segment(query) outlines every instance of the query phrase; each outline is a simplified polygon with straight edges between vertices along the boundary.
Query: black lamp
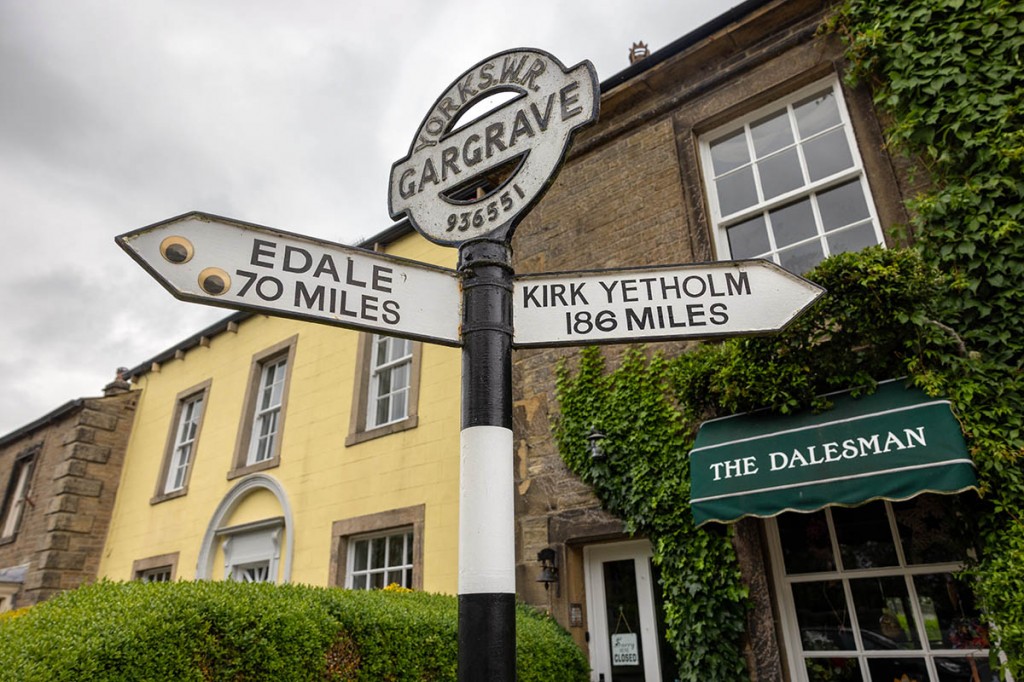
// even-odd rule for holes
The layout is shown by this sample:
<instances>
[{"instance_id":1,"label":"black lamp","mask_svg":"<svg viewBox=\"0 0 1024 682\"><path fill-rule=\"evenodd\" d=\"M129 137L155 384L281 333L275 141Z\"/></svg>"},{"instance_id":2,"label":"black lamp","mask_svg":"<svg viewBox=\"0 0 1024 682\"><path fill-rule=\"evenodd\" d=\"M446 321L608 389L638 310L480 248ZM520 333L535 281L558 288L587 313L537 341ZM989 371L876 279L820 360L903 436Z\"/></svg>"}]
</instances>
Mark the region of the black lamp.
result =
<instances>
[{"instance_id":1,"label":"black lamp","mask_svg":"<svg viewBox=\"0 0 1024 682\"><path fill-rule=\"evenodd\" d=\"M546 591L553 582L557 587L558 579L558 569L556 563L556 553L554 549L550 548L544 548L538 552L537 559L541 565L540 575L536 581L544 584Z\"/></svg>"},{"instance_id":2,"label":"black lamp","mask_svg":"<svg viewBox=\"0 0 1024 682\"><path fill-rule=\"evenodd\" d=\"M589 444L589 451L591 459L595 461L605 461L607 457L600 443L607 437L592 426L587 437Z\"/></svg>"}]
</instances>

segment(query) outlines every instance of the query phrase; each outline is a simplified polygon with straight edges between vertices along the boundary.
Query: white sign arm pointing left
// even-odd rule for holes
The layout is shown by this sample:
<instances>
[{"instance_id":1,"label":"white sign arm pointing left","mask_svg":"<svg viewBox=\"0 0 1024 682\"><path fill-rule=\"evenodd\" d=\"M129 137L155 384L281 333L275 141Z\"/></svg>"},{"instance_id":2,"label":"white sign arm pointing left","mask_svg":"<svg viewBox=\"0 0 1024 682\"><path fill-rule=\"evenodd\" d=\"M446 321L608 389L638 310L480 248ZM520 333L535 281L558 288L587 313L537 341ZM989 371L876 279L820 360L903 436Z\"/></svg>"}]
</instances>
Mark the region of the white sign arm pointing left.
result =
<instances>
[{"instance_id":1,"label":"white sign arm pointing left","mask_svg":"<svg viewBox=\"0 0 1024 682\"><path fill-rule=\"evenodd\" d=\"M184 300L287 317L457 346L460 342L461 299L457 272L450 270L199 212L193 212L118 236L115 241L177 298Z\"/></svg>"}]
</instances>

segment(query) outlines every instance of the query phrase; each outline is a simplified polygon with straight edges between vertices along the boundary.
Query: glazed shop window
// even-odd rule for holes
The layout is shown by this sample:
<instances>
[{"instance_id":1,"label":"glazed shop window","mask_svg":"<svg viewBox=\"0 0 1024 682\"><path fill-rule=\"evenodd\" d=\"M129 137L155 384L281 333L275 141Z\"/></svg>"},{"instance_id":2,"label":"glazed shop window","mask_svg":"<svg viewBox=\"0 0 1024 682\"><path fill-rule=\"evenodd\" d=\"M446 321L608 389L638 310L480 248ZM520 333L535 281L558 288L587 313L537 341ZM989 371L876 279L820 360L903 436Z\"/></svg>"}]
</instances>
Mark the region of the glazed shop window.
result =
<instances>
[{"instance_id":1,"label":"glazed shop window","mask_svg":"<svg viewBox=\"0 0 1024 682\"><path fill-rule=\"evenodd\" d=\"M186 494L206 404L210 380L180 393L176 400L159 479L155 496L150 502L154 503Z\"/></svg>"},{"instance_id":2,"label":"glazed shop window","mask_svg":"<svg viewBox=\"0 0 1024 682\"><path fill-rule=\"evenodd\" d=\"M413 585L414 554L413 549L413 529L404 529L397 532L355 539L349 542L349 567L346 573L348 577L346 588L365 590L379 589L394 584L411 589Z\"/></svg>"},{"instance_id":3,"label":"glazed shop window","mask_svg":"<svg viewBox=\"0 0 1024 682\"><path fill-rule=\"evenodd\" d=\"M818 83L704 136L701 141L702 163L707 187L718 254L721 259L766 258L796 273L804 273L827 256L884 243L840 89L835 80Z\"/></svg>"},{"instance_id":4,"label":"glazed shop window","mask_svg":"<svg viewBox=\"0 0 1024 682\"><path fill-rule=\"evenodd\" d=\"M280 460L281 442L285 418L290 375L294 360L297 337L293 337L256 355L253 362L235 459L235 468L228 474L231 478L277 466Z\"/></svg>"},{"instance_id":5,"label":"glazed shop window","mask_svg":"<svg viewBox=\"0 0 1024 682\"><path fill-rule=\"evenodd\" d=\"M808 514L786 513L769 522L768 527L789 662L795 679L813 682L829 680L947 682L989 682L995 679L988 663L989 631L969 584L956 575L972 553L968 497L925 494L904 502L877 501L855 508L834 507Z\"/></svg>"}]
</instances>

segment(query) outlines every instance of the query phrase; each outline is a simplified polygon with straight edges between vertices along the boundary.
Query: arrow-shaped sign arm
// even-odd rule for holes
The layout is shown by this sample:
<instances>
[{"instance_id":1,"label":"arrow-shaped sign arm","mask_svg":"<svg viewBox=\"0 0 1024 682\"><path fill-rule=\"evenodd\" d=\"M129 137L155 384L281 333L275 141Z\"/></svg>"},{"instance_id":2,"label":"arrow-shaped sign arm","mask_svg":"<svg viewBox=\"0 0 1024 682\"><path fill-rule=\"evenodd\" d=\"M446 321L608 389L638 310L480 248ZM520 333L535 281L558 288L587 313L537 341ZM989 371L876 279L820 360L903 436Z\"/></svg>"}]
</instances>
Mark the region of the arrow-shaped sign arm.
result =
<instances>
[{"instance_id":1,"label":"arrow-shaped sign arm","mask_svg":"<svg viewBox=\"0 0 1024 682\"><path fill-rule=\"evenodd\" d=\"M192 212L117 236L114 241L173 295L182 300L263 313L456 346L460 345L461 295L456 271L199 212Z\"/></svg>"}]
</instances>

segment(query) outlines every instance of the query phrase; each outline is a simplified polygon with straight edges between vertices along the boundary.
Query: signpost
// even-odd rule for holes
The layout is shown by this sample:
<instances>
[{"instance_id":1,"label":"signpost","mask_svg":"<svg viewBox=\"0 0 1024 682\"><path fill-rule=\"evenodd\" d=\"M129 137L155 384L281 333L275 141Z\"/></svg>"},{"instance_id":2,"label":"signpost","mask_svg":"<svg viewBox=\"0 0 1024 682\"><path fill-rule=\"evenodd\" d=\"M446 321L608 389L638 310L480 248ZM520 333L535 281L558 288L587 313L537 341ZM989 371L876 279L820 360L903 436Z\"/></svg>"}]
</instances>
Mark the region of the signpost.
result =
<instances>
[{"instance_id":1,"label":"signpost","mask_svg":"<svg viewBox=\"0 0 1024 682\"><path fill-rule=\"evenodd\" d=\"M552 183L576 130L598 118L599 88L595 70L588 61L568 69L548 53L523 48L493 55L460 75L431 108L414 137L408 156L393 165L389 195L390 213L395 220L405 214L423 237L440 244L459 247L459 271L463 279L463 341L460 479L458 678L461 682L515 682L515 549L511 362L512 338L512 270L510 242L514 228ZM473 105L494 92L512 92L518 96L479 119L467 123L461 118Z\"/></svg>"},{"instance_id":2,"label":"signpost","mask_svg":"<svg viewBox=\"0 0 1024 682\"><path fill-rule=\"evenodd\" d=\"M597 120L600 92L594 66L588 61L567 69L549 53L518 48L494 55L461 74L433 105L416 132L408 155L392 166L388 205L392 218L407 217L418 232L435 243L460 248L457 272L201 213L191 213L121 235L115 241L177 298L462 347L462 388L460 480L458 679L462 682L515 682L515 568L511 348L714 337L770 332L785 326L823 292L820 288L764 260L514 277L510 244L514 228L550 187L577 130ZM465 121L468 110L498 92L515 96L477 120ZM635 655L635 642L622 635L614 647L626 665Z\"/></svg>"},{"instance_id":3,"label":"signpost","mask_svg":"<svg viewBox=\"0 0 1024 682\"><path fill-rule=\"evenodd\" d=\"M764 259L685 265L516 277L514 293L515 347L573 345L592 343L629 343L689 338L709 338L775 332L786 326L822 293L822 288Z\"/></svg>"}]
</instances>

